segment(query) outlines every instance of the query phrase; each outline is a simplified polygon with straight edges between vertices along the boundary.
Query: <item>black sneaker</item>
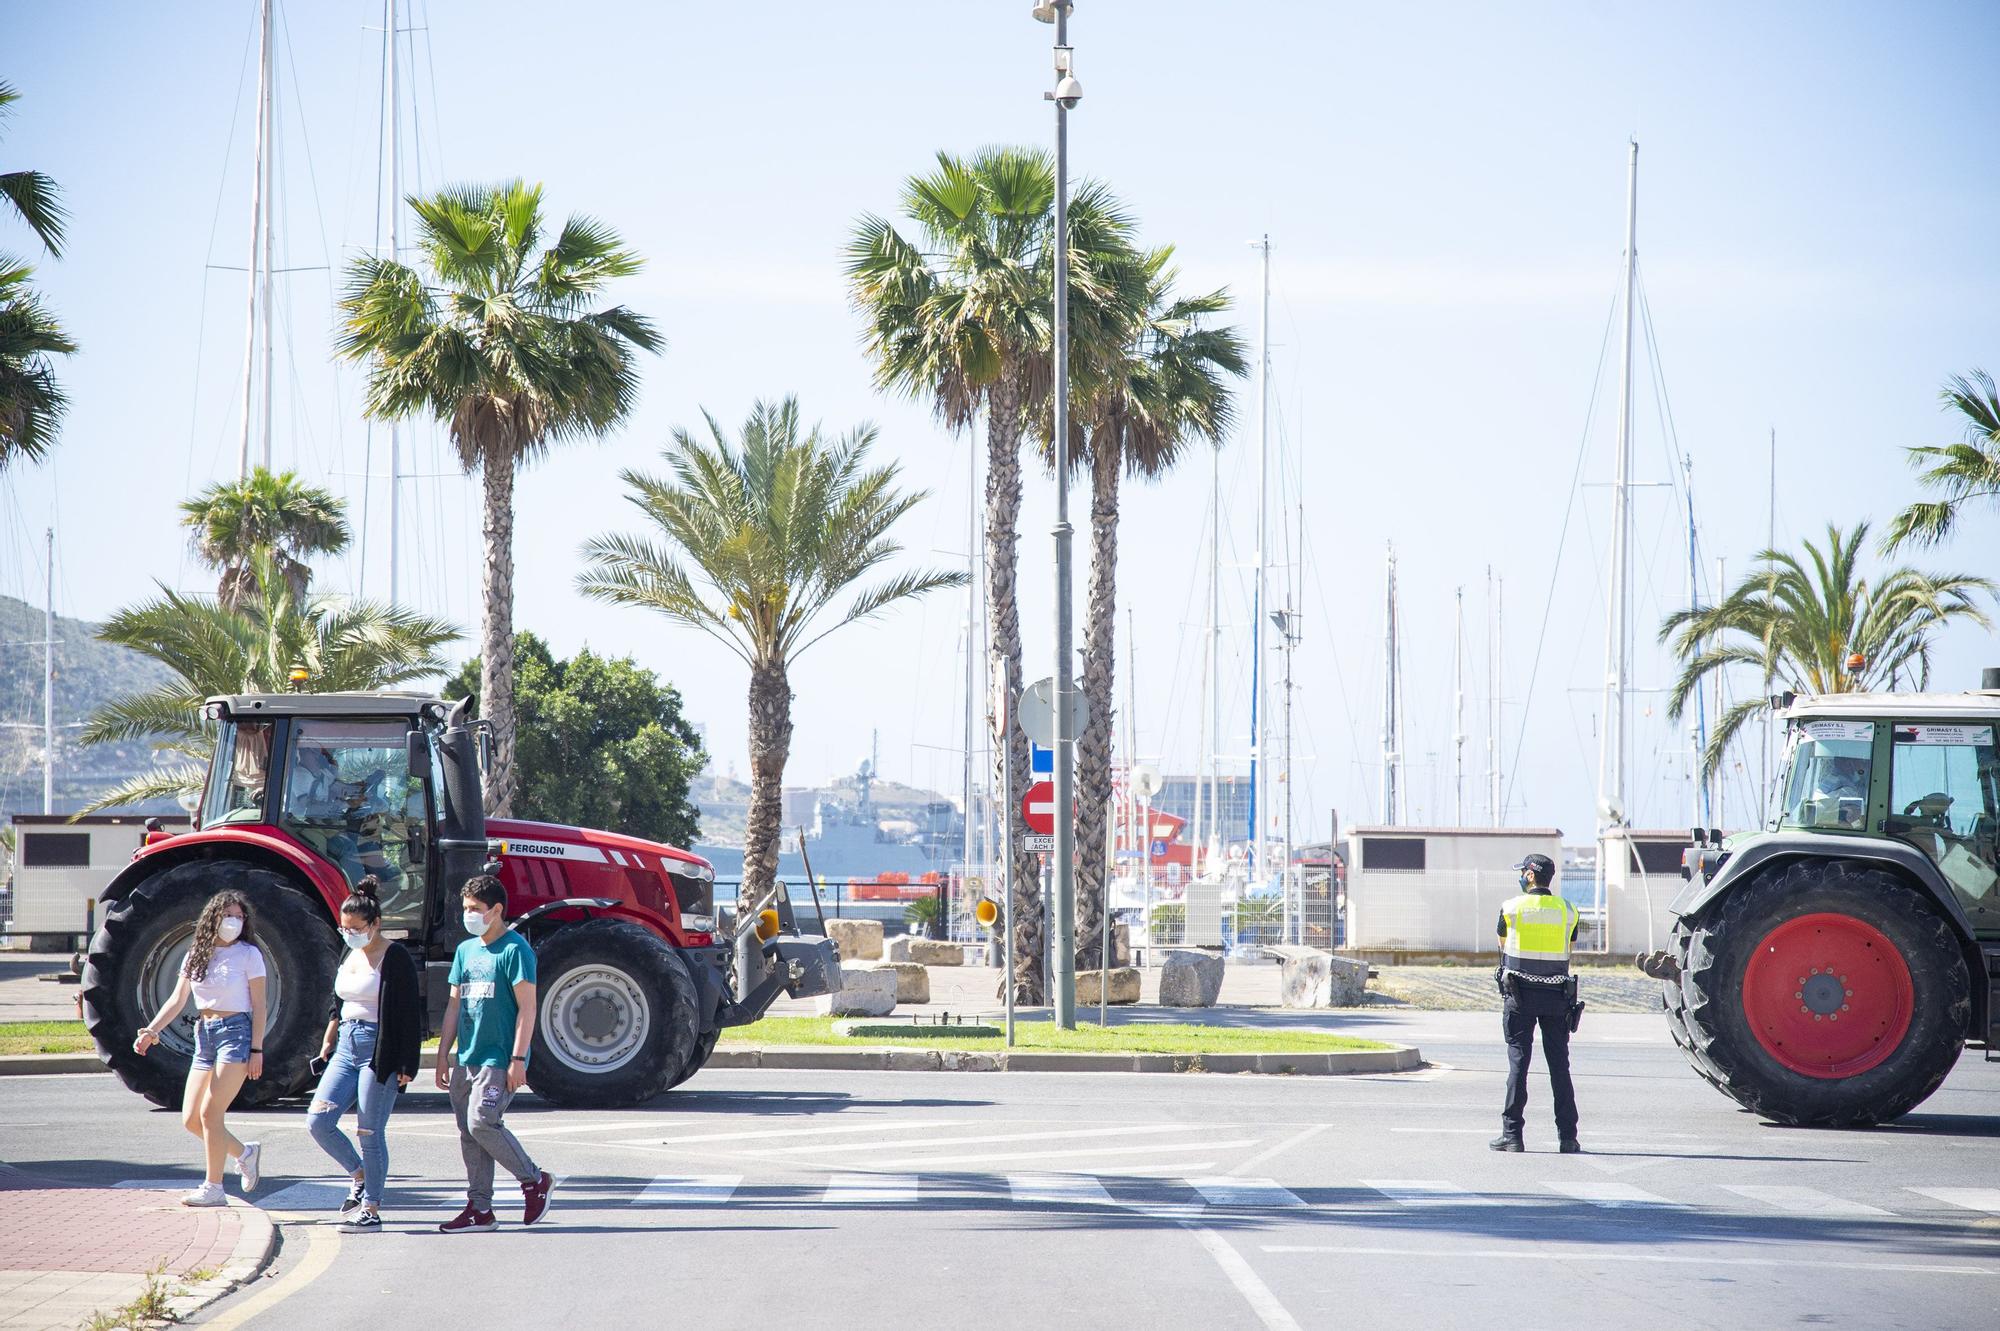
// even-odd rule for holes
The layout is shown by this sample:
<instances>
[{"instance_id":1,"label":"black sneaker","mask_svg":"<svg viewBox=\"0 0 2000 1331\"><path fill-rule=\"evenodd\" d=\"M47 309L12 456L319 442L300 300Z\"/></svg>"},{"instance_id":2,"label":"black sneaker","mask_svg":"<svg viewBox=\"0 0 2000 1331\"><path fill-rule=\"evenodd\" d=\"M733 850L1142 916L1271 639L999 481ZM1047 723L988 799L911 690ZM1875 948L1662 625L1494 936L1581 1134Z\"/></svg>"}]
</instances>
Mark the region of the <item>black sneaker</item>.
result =
<instances>
[{"instance_id":1,"label":"black sneaker","mask_svg":"<svg viewBox=\"0 0 2000 1331\"><path fill-rule=\"evenodd\" d=\"M339 1216L344 1220L349 1218L358 1210L362 1208L364 1200L364 1183L355 1181L339 1209Z\"/></svg>"},{"instance_id":2,"label":"black sneaker","mask_svg":"<svg viewBox=\"0 0 2000 1331\"><path fill-rule=\"evenodd\" d=\"M340 1232L352 1234L379 1232L382 1228L382 1221L376 1212L361 1208L340 1225Z\"/></svg>"}]
</instances>

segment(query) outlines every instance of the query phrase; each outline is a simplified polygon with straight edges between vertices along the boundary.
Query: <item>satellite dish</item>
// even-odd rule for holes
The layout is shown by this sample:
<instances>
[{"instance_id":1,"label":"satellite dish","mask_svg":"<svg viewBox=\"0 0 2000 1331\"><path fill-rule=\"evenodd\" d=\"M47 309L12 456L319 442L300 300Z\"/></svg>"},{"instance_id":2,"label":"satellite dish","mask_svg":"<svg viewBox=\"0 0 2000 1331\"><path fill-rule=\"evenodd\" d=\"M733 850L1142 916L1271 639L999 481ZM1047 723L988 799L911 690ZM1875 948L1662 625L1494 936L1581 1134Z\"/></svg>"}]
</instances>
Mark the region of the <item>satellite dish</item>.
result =
<instances>
[{"instance_id":1,"label":"satellite dish","mask_svg":"<svg viewBox=\"0 0 2000 1331\"><path fill-rule=\"evenodd\" d=\"M1142 800L1150 800L1162 788L1163 780L1159 770L1147 764L1135 764L1129 772L1128 783L1133 793Z\"/></svg>"}]
</instances>

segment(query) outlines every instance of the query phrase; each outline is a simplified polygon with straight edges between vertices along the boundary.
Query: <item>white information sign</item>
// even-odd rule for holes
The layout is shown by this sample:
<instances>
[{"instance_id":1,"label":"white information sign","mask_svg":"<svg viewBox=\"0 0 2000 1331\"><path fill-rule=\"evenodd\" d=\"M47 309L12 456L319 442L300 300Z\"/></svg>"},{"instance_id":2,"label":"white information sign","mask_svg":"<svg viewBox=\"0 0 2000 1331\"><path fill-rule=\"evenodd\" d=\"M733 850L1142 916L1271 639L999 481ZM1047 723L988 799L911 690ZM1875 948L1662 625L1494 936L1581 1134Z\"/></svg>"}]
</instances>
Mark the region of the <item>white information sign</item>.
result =
<instances>
[{"instance_id":1,"label":"white information sign","mask_svg":"<svg viewBox=\"0 0 2000 1331\"><path fill-rule=\"evenodd\" d=\"M1055 837L1051 835L1028 834L1023 837L1024 847L1027 851L1047 853L1055 850Z\"/></svg>"},{"instance_id":2,"label":"white information sign","mask_svg":"<svg viewBox=\"0 0 2000 1331\"><path fill-rule=\"evenodd\" d=\"M1816 741L1828 742L1849 741L1873 741L1875 723L1837 720L1813 720L1804 722L1798 727L1806 736Z\"/></svg>"},{"instance_id":3,"label":"white information sign","mask_svg":"<svg viewBox=\"0 0 2000 1331\"><path fill-rule=\"evenodd\" d=\"M1993 746L1993 727L1978 725L1926 724L1895 726L1893 738L1895 743L1924 746Z\"/></svg>"}]
</instances>

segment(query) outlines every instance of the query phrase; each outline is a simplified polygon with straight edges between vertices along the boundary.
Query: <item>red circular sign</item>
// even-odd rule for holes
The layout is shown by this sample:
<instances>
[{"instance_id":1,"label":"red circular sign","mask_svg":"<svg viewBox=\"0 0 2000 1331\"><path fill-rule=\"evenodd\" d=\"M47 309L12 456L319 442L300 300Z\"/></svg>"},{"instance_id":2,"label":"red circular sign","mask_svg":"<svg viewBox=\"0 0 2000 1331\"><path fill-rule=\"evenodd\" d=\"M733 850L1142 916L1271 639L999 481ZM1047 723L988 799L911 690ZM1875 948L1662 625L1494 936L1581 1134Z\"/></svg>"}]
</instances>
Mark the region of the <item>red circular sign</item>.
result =
<instances>
[{"instance_id":1,"label":"red circular sign","mask_svg":"<svg viewBox=\"0 0 2000 1331\"><path fill-rule=\"evenodd\" d=\"M1055 819L1055 791L1052 781L1043 780L1033 783L1023 795L1020 810L1023 822L1029 831L1038 835L1053 835Z\"/></svg>"}]
</instances>

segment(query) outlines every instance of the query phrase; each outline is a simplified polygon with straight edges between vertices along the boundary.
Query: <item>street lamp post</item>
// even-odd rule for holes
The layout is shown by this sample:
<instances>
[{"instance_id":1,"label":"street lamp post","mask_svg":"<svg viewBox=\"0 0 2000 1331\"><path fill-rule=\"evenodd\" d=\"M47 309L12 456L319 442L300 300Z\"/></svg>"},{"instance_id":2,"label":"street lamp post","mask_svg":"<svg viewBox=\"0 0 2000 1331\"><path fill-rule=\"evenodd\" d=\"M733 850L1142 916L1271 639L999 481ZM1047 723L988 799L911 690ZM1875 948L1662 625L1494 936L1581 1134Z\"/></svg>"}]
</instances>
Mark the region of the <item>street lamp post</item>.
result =
<instances>
[{"instance_id":1,"label":"street lamp post","mask_svg":"<svg viewBox=\"0 0 2000 1331\"><path fill-rule=\"evenodd\" d=\"M1069 347L1067 217L1067 115L1082 96L1081 84L1074 78L1067 28L1073 0L1043 0L1031 10L1036 20L1054 24L1054 67L1057 83L1045 96L1056 108L1056 188L1054 214L1054 406L1053 429L1056 481L1056 516L1053 530L1055 562L1054 832L1052 893L1054 920L1054 1012L1056 1024L1066 1030L1075 1028L1074 881L1075 877L1073 673L1071 584L1071 526L1068 516Z\"/></svg>"}]
</instances>

